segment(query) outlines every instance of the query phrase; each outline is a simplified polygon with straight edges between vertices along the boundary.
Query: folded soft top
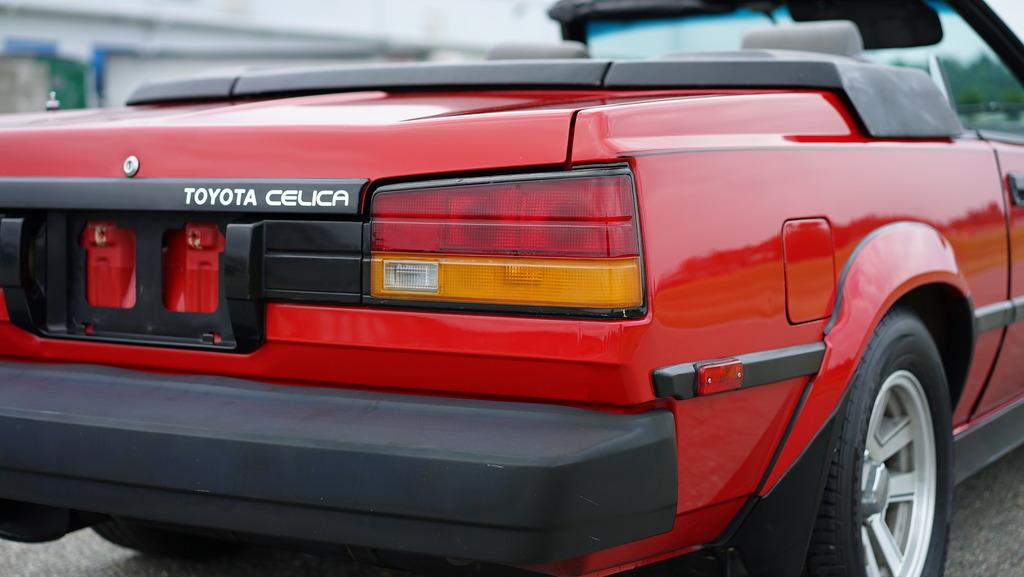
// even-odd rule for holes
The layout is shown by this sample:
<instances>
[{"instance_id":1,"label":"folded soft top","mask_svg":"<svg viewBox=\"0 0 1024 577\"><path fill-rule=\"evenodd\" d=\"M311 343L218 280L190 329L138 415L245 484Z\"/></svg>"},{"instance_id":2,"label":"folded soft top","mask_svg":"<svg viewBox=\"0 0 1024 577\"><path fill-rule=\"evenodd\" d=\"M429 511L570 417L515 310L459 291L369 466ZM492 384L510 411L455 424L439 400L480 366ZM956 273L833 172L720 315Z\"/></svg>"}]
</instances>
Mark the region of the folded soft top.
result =
<instances>
[{"instance_id":1,"label":"folded soft top","mask_svg":"<svg viewBox=\"0 0 1024 577\"><path fill-rule=\"evenodd\" d=\"M945 98L927 74L917 70L867 64L844 58L831 58L810 53L751 51L699 54L652 60L611 61L607 60L532 60L459 63L425 63L333 66L266 71L250 71L152 83L142 86L129 98L130 105L251 98L368 90L535 89L816 89L840 92L847 97L869 135L880 138L946 138L962 133L962 127Z\"/></svg>"}]
</instances>

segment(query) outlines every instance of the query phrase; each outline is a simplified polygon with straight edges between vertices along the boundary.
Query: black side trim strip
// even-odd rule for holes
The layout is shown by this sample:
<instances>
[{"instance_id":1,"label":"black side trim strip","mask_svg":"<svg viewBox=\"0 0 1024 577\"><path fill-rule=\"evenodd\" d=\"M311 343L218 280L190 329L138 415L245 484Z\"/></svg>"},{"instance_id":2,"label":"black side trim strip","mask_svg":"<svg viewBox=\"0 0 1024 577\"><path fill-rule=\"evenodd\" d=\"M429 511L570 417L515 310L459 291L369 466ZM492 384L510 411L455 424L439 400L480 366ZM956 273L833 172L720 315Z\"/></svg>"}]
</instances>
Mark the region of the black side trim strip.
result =
<instances>
[{"instance_id":1,"label":"black side trim strip","mask_svg":"<svg viewBox=\"0 0 1024 577\"><path fill-rule=\"evenodd\" d=\"M1015 297L1010 301L1013 306L1014 312L1014 317L1011 323L1018 322L1024 320L1024 297Z\"/></svg>"},{"instance_id":2,"label":"black side trim strip","mask_svg":"<svg viewBox=\"0 0 1024 577\"><path fill-rule=\"evenodd\" d=\"M975 310L975 329L977 334L1006 327L1013 324L1024 321L1024 297L1017 297L1011 300L1002 301L981 307Z\"/></svg>"},{"instance_id":3,"label":"black side trim strip","mask_svg":"<svg viewBox=\"0 0 1024 577\"><path fill-rule=\"evenodd\" d=\"M1021 400L965 432L955 439L955 480L959 483L1006 455L1024 442L1024 399Z\"/></svg>"},{"instance_id":4,"label":"black side trim strip","mask_svg":"<svg viewBox=\"0 0 1024 577\"><path fill-rule=\"evenodd\" d=\"M749 354L740 356L739 359L743 364L746 373L743 380L743 387L745 388L782 381L797 377L817 374L821 366L826 349L824 342L817 342L788 348Z\"/></svg>"},{"instance_id":5,"label":"black side trim strip","mask_svg":"<svg viewBox=\"0 0 1024 577\"><path fill-rule=\"evenodd\" d=\"M975 327L976 333L981 333L1000 328L1013 324L1018 316L1015 303L1010 301L1003 301L975 309Z\"/></svg>"},{"instance_id":6,"label":"black side trim strip","mask_svg":"<svg viewBox=\"0 0 1024 577\"><path fill-rule=\"evenodd\" d=\"M695 397L695 382L696 368L695 363L684 363L656 369L653 374L653 380L656 397L671 397L681 400L689 399Z\"/></svg>"},{"instance_id":7,"label":"black side trim strip","mask_svg":"<svg viewBox=\"0 0 1024 577\"><path fill-rule=\"evenodd\" d=\"M744 368L743 389L782 381L793 378L815 374L819 371L825 352L825 342L818 342L779 349L739 355L735 358L742 363ZM695 378L698 367L711 361L699 361L690 363L684 363L654 370L653 377L655 392L658 397L671 397L682 400L695 397Z\"/></svg>"}]
</instances>

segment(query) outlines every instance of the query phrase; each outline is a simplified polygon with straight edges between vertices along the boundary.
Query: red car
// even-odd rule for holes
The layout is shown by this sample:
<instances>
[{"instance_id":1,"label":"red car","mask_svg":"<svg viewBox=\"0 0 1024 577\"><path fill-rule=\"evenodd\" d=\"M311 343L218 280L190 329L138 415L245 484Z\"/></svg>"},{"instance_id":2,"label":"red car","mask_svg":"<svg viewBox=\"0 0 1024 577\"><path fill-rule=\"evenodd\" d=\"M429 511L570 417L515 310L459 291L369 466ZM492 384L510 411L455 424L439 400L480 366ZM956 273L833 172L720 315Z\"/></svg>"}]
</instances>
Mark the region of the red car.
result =
<instances>
[{"instance_id":1,"label":"red car","mask_svg":"<svg viewBox=\"0 0 1024 577\"><path fill-rule=\"evenodd\" d=\"M896 0L564 0L551 9L568 42L559 47L500 46L493 62L377 65L252 72L146 85L125 109L56 112L0 118L0 536L42 542L90 525L108 540L149 553L195 554L242 541L343 551L364 562L457 574L607 575L643 567L667 574L920 577L942 575L954 484L1024 442L1024 263L1024 47L995 12L1011 2Z\"/></svg>"}]
</instances>

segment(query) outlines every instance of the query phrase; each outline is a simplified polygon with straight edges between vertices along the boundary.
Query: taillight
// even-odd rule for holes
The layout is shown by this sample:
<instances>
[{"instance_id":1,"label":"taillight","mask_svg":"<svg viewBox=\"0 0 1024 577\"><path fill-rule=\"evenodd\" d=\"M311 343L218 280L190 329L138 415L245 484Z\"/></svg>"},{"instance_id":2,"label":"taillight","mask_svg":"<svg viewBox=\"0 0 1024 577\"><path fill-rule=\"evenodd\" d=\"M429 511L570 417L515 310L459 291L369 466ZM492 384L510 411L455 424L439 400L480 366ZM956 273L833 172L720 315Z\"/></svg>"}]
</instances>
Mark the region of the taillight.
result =
<instances>
[{"instance_id":1,"label":"taillight","mask_svg":"<svg viewBox=\"0 0 1024 577\"><path fill-rule=\"evenodd\" d=\"M634 309L643 303L639 236L631 175L622 171L515 180L463 181L443 185L383 188L373 197L371 233L371 296L383 299L586 309Z\"/></svg>"}]
</instances>

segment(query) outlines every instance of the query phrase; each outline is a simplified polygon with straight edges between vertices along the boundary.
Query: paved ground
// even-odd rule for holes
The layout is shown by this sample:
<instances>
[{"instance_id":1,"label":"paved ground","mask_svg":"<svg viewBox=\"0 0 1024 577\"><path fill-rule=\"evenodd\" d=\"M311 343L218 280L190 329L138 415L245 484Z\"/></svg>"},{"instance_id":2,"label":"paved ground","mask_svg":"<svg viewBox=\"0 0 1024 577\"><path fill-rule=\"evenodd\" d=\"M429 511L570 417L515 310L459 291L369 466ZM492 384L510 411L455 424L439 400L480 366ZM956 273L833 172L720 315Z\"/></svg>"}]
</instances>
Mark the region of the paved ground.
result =
<instances>
[{"instance_id":1,"label":"paved ground","mask_svg":"<svg viewBox=\"0 0 1024 577\"><path fill-rule=\"evenodd\" d=\"M144 558L106 543L89 531L82 531L56 543L43 545L27 545L0 543L0 577L355 577L399 577L398 573L364 568L329 558L271 550L249 549L215 561L191 562ZM1024 577L1024 447L982 472L958 488L956 510L946 577Z\"/></svg>"},{"instance_id":2,"label":"paved ground","mask_svg":"<svg viewBox=\"0 0 1024 577\"><path fill-rule=\"evenodd\" d=\"M957 490L957 500L946 572L947 577L1024 577L1024 448L1020 448L965 482Z\"/></svg>"}]
</instances>

